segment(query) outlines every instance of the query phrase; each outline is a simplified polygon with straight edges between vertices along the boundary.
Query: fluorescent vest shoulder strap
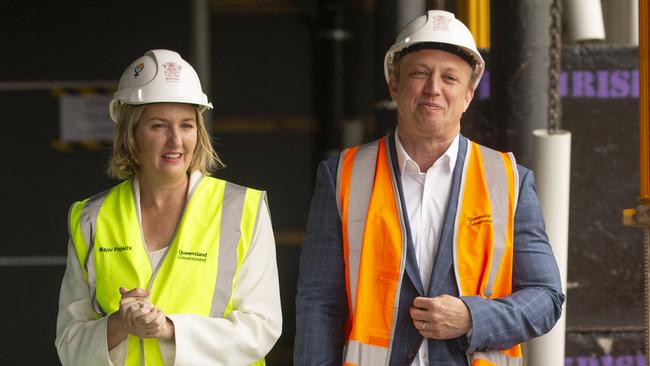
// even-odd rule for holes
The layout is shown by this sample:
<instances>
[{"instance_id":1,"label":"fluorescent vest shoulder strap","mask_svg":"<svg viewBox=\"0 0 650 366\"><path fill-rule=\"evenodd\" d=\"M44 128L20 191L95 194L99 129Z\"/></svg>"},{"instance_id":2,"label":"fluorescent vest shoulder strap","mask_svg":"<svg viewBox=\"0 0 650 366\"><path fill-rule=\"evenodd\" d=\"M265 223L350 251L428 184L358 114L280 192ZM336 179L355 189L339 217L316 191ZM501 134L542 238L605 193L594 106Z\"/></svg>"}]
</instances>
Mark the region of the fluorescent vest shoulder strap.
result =
<instances>
[{"instance_id":1,"label":"fluorescent vest shoulder strap","mask_svg":"<svg viewBox=\"0 0 650 366\"><path fill-rule=\"evenodd\" d=\"M507 296L512 293L512 279L514 236L514 215L517 204L519 183L515 159L512 154L502 153L469 141L461 178L457 212L454 227L456 233L453 244L454 266L459 294L463 296L478 295L486 299L491 299ZM522 361L520 345L507 350L498 352L478 352L470 356L473 366L486 365L521 365Z\"/></svg>"},{"instance_id":2,"label":"fluorescent vest shoulder strap","mask_svg":"<svg viewBox=\"0 0 650 366\"><path fill-rule=\"evenodd\" d=\"M344 352L344 363L350 365L380 365L388 362L396 322L400 288L406 256L406 241L404 220L386 137L374 142L346 150L341 154L337 176L337 204L341 216L347 293L349 315L346 327L346 348Z\"/></svg>"},{"instance_id":3,"label":"fluorescent vest shoulder strap","mask_svg":"<svg viewBox=\"0 0 650 366\"><path fill-rule=\"evenodd\" d=\"M96 227L96 220L99 210L110 190L106 190L86 200L74 203L70 209L69 218L69 231L82 272L89 285L93 309L97 318L107 314L99 305L96 300L96 290L94 260L94 256L88 254L93 252L94 244L94 234Z\"/></svg>"}]
</instances>

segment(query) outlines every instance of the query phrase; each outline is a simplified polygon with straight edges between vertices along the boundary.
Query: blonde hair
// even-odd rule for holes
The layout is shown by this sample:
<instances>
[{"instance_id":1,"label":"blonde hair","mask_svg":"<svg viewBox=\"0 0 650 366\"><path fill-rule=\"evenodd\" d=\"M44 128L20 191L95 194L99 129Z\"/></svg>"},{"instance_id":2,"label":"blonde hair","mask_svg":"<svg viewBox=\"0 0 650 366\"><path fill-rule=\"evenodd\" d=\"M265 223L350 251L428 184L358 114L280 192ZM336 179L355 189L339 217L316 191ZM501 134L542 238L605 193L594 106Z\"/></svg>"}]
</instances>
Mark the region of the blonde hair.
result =
<instances>
[{"instance_id":1,"label":"blonde hair","mask_svg":"<svg viewBox=\"0 0 650 366\"><path fill-rule=\"evenodd\" d=\"M113 136L113 143L111 155L109 161L107 172L109 176L120 180L127 179L137 174L140 168L141 164L137 157L137 148L135 140L135 130L144 110L147 105L133 105L125 104L121 106L117 124ZM192 160L188 168L188 173L193 171L198 170L205 175L209 175L214 170L225 167L224 165L212 146L210 137L205 127L205 122L202 114L197 106L193 106L196 112L197 132L197 143L194 150Z\"/></svg>"}]
</instances>

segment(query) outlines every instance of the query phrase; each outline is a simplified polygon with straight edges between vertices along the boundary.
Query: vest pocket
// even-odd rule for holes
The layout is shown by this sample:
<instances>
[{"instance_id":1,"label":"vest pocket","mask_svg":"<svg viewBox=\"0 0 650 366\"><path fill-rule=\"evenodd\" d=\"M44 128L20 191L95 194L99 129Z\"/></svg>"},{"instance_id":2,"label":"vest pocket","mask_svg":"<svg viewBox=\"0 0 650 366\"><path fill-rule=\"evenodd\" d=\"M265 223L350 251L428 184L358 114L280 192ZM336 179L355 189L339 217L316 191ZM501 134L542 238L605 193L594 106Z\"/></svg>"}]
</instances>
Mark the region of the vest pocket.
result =
<instances>
[{"instance_id":1,"label":"vest pocket","mask_svg":"<svg viewBox=\"0 0 650 366\"><path fill-rule=\"evenodd\" d=\"M375 295L378 301L382 304L391 308L395 307L395 296L397 288L399 277L399 272L379 269L377 281L375 285Z\"/></svg>"}]
</instances>

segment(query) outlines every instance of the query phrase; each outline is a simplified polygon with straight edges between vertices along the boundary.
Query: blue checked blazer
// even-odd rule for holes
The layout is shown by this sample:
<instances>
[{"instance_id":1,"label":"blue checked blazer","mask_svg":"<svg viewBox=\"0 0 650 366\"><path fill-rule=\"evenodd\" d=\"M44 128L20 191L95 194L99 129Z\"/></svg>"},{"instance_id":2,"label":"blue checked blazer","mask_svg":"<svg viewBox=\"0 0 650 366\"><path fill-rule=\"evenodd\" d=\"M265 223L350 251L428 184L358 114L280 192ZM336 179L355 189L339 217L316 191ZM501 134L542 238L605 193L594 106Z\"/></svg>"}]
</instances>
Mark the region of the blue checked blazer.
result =
<instances>
[{"instance_id":1,"label":"blue checked blazer","mask_svg":"<svg viewBox=\"0 0 650 366\"><path fill-rule=\"evenodd\" d=\"M465 336L449 340L428 340L430 366L467 365L466 353L497 349L506 349L549 331L560 317L564 298L562 293L559 271L546 235L542 213L535 191L533 172L519 165L520 195L515 215L514 236L513 292L510 296L494 300L487 300L477 296L461 297L471 313L473 329L470 339ZM296 330L294 356L294 365L341 365L344 340L344 326L348 315L340 218L337 210L335 193L338 156L320 162L308 220L305 240L302 248L296 298ZM453 171L451 192L429 288L423 290L407 221L408 244L405 274L402 282L390 365L409 365L417 354L422 338L413 325L408 312L416 296L433 297L444 294L458 296L452 258L453 226L456 213L461 171L467 150L467 139L460 135L458 157ZM400 177L393 134L387 136L395 173ZM397 187L404 203L400 178Z\"/></svg>"}]
</instances>

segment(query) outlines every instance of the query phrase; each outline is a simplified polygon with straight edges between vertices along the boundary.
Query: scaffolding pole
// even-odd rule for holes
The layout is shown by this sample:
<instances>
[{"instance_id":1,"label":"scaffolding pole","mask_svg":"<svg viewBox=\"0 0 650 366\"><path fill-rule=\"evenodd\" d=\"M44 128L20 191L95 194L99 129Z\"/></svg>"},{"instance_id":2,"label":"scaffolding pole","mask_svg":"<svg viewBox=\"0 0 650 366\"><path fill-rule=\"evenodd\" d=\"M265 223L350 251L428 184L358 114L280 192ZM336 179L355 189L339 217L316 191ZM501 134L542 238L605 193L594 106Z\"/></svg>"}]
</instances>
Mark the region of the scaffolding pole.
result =
<instances>
[{"instance_id":1,"label":"scaffolding pole","mask_svg":"<svg viewBox=\"0 0 650 366\"><path fill-rule=\"evenodd\" d=\"M644 344L646 364L650 366L650 338L649 334L650 326L650 295L649 291L650 281L650 118L650 85L649 72L650 50L648 44L650 40L650 31L648 23L650 16L650 10L648 6L648 0L639 0L639 22L639 105L640 171L640 187L637 207L623 210L623 222L625 226L642 228L644 232L644 318L645 338Z\"/></svg>"}]
</instances>

